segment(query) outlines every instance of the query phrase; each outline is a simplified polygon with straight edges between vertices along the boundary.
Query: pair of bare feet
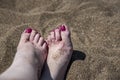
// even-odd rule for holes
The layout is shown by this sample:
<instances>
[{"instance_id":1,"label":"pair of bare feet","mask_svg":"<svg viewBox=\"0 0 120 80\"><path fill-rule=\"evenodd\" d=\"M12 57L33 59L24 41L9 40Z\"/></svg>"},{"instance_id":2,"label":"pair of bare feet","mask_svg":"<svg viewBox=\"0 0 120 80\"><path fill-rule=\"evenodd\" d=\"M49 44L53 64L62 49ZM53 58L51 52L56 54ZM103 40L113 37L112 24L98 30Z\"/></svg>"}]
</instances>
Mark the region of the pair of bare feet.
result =
<instances>
[{"instance_id":1,"label":"pair of bare feet","mask_svg":"<svg viewBox=\"0 0 120 80\"><path fill-rule=\"evenodd\" d=\"M22 34L21 37L14 60L11 66L0 76L0 80L62 80L64 79L65 73L67 69L67 67L71 57L73 48L72 45L70 36L70 32L67 26L65 26L63 25L59 27L50 32L46 41L44 39L36 30L30 29L30 28L25 30ZM39 75L38 74L39 72ZM38 78L39 76L39 79Z\"/></svg>"}]
</instances>

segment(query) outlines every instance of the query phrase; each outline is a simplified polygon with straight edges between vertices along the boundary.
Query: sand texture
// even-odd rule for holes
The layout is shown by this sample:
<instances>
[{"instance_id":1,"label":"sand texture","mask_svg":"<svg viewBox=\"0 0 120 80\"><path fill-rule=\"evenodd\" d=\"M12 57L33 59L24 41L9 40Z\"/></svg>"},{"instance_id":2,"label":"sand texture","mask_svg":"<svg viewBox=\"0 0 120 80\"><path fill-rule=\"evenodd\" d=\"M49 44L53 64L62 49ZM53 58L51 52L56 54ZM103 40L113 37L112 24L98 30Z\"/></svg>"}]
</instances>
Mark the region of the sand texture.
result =
<instances>
[{"instance_id":1,"label":"sand texture","mask_svg":"<svg viewBox=\"0 0 120 80\"><path fill-rule=\"evenodd\" d=\"M29 26L33 28L38 30L45 37L49 34L48 32L59 25L63 24L67 24L70 27L73 45L74 46L74 50L72 58L70 68L69 66L68 72L66 76L66 80L120 80L120 0L0 0L0 73L2 73L5 69L9 67L14 57L16 50L17 45L19 41L22 31Z\"/></svg>"}]
</instances>

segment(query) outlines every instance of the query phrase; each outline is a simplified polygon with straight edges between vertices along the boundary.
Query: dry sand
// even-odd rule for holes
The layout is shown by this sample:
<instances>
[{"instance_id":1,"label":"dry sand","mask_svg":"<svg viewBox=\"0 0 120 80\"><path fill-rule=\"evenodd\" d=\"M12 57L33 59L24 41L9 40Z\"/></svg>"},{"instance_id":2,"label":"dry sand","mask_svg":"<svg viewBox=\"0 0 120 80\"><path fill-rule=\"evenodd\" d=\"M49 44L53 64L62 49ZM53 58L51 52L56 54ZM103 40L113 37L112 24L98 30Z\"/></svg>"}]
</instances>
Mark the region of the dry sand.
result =
<instances>
[{"instance_id":1,"label":"dry sand","mask_svg":"<svg viewBox=\"0 0 120 80\"><path fill-rule=\"evenodd\" d=\"M72 57L71 64L66 77L67 80L120 80L120 0L0 0L0 73L10 66L11 63L15 54L17 45L19 41L20 35L24 29L28 27L29 26L36 29L41 32L44 37L46 37L49 31L61 24L66 24L70 27L71 31L72 39L74 48L74 52Z\"/></svg>"}]
</instances>

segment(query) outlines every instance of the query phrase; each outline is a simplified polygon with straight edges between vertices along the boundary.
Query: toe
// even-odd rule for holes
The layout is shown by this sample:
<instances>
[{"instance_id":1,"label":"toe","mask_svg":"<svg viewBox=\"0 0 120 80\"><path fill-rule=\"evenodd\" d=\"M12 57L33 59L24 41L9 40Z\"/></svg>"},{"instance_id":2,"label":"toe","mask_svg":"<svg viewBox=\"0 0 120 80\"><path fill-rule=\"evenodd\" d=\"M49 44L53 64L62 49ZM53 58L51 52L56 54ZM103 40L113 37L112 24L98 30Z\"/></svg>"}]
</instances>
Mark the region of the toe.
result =
<instances>
[{"instance_id":1,"label":"toe","mask_svg":"<svg viewBox=\"0 0 120 80\"><path fill-rule=\"evenodd\" d=\"M34 42L33 40L34 43L38 43L40 37L40 33L37 33L34 38Z\"/></svg>"},{"instance_id":2,"label":"toe","mask_svg":"<svg viewBox=\"0 0 120 80\"><path fill-rule=\"evenodd\" d=\"M70 31L68 27L63 25L60 27L61 32L61 36L62 40L66 40L70 39Z\"/></svg>"},{"instance_id":3,"label":"toe","mask_svg":"<svg viewBox=\"0 0 120 80\"><path fill-rule=\"evenodd\" d=\"M50 34L47 38L46 42L48 43L46 44L50 44L51 42L51 38Z\"/></svg>"},{"instance_id":4,"label":"toe","mask_svg":"<svg viewBox=\"0 0 120 80\"><path fill-rule=\"evenodd\" d=\"M33 29L29 28L23 31L25 32L22 33L20 41L23 42L29 41L30 35L30 34L32 30Z\"/></svg>"},{"instance_id":5,"label":"toe","mask_svg":"<svg viewBox=\"0 0 120 80\"><path fill-rule=\"evenodd\" d=\"M46 49L47 47L47 43L45 41L43 44L43 48Z\"/></svg>"},{"instance_id":6,"label":"toe","mask_svg":"<svg viewBox=\"0 0 120 80\"><path fill-rule=\"evenodd\" d=\"M33 41L35 36L37 33L37 31L33 30L32 31L30 37L30 41Z\"/></svg>"},{"instance_id":7,"label":"toe","mask_svg":"<svg viewBox=\"0 0 120 80\"><path fill-rule=\"evenodd\" d=\"M53 42L55 39L55 32L52 31L50 34L50 38Z\"/></svg>"},{"instance_id":8,"label":"toe","mask_svg":"<svg viewBox=\"0 0 120 80\"><path fill-rule=\"evenodd\" d=\"M51 39L51 35L48 35L47 40L48 41L52 40Z\"/></svg>"},{"instance_id":9,"label":"toe","mask_svg":"<svg viewBox=\"0 0 120 80\"><path fill-rule=\"evenodd\" d=\"M44 42L44 38L42 37L40 37L38 44L40 46L42 46Z\"/></svg>"},{"instance_id":10,"label":"toe","mask_svg":"<svg viewBox=\"0 0 120 80\"><path fill-rule=\"evenodd\" d=\"M55 31L55 37L56 41L60 41L61 39L60 31L61 30L57 29Z\"/></svg>"}]
</instances>

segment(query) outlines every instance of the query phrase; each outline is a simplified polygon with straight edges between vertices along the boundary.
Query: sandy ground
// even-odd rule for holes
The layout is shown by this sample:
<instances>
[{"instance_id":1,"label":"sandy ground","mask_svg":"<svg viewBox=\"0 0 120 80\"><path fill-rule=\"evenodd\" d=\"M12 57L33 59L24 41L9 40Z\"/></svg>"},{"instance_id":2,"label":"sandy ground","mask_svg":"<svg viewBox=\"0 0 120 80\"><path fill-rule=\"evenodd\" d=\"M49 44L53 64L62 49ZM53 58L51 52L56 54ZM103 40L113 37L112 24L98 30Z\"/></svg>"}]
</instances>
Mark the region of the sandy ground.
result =
<instances>
[{"instance_id":1,"label":"sandy ground","mask_svg":"<svg viewBox=\"0 0 120 80\"><path fill-rule=\"evenodd\" d=\"M36 29L41 32L44 37L46 37L49 31L61 24L66 24L70 27L71 31L71 33L74 49L70 67L68 68L68 72L66 76L66 80L119 80L120 78L120 0L0 0L0 73L10 66L16 51L16 48L20 38L20 35L24 29L30 26Z\"/></svg>"}]
</instances>

